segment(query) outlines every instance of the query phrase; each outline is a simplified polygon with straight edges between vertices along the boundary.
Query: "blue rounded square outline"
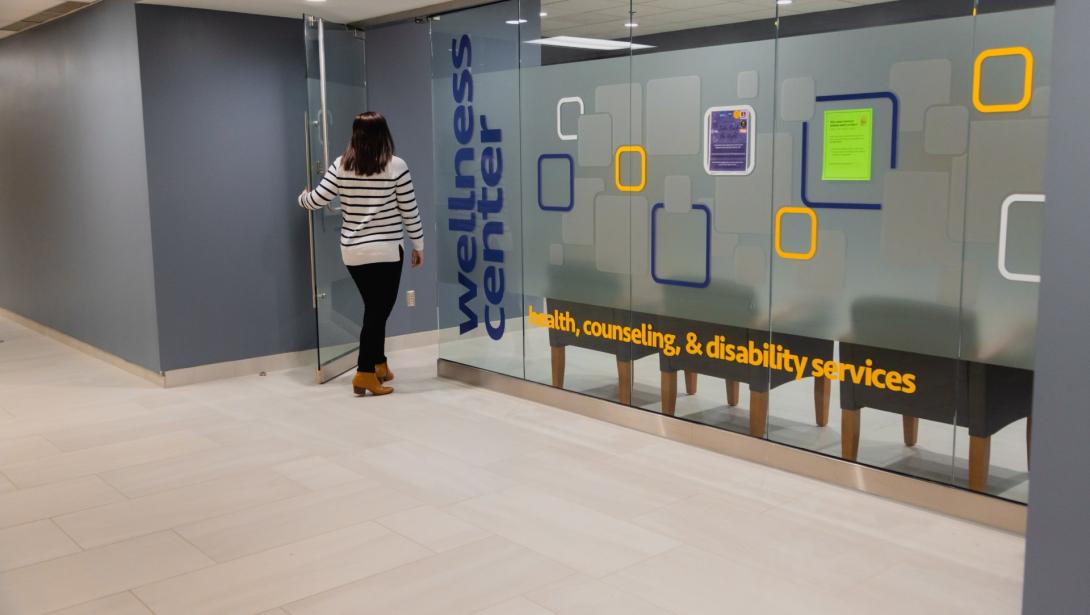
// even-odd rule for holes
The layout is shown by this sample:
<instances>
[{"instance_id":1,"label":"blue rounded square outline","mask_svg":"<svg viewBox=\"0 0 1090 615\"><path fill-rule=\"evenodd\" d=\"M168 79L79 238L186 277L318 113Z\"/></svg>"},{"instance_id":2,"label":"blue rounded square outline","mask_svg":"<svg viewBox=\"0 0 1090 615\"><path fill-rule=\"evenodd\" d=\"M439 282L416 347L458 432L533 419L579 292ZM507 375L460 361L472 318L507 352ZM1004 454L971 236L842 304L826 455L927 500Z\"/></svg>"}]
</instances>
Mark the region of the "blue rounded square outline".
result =
<instances>
[{"instance_id":1,"label":"blue rounded square outline","mask_svg":"<svg viewBox=\"0 0 1090 615\"><path fill-rule=\"evenodd\" d=\"M898 97L893 92L885 91L854 94L816 96L816 102L827 102L888 99L892 104L892 136L891 140L890 167L894 171L897 167L897 163L900 105ZM803 121L802 126L801 197L804 205L813 209L825 208L836 209L879 210L883 207L881 203L848 203L811 201L808 197L808 175L809 121Z\"/></svg>"},{"instance_id":2,"label":"blue rounded square outline","mask_svg":"<svg viewBox=\"0 0 1090 615\"><path fill-rule=\"evenodd\" d=\"M705 276L703 282L698 282L661 278L657 274L656 266L657 260L657 213L665 208L664 203L656 203L651 209L651 272L652 278L657 284L703 289L709 287L711 282L710 264L711 258L711 213L709 207L703 204L692 204L692 209L702 211L705 215Z\"/></svg>"},{"instance_id":3,"label":"blue rounded square outline","mask_svg":"<svg viewBox=\"0 0 1090 615\"><path fill-rule=\"evenodd\" d=\"M575 202L574 183L574 161L571 155L564 153L546 153L539 156L537 162L537 200L539 208L544 211L553 211L568 212L573 210ZM568 161L569 173L569 201L567 205L562 207L546 205L543 202L542 179L542 162L546 159L559 159Z\"/></svg>"}]
</instances>

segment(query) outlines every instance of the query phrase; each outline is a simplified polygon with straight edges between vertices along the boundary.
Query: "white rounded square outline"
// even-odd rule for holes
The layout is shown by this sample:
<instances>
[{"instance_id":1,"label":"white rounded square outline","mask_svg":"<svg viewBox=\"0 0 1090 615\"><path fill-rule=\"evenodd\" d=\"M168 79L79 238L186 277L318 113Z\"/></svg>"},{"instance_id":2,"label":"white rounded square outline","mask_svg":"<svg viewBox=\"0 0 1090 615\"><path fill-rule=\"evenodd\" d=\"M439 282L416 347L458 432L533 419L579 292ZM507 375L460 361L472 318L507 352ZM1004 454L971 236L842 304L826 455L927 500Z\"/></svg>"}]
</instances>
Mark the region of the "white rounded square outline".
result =
<instances>
[{"instance_id":1,"label":"white rounded square outline","mask_svg":"<svg viewBox=\"0 0 1090 615\"><path fill-rule=\"evenodd\" d=\"M1005 279L1039 284L1042 276L1035 274L1022 274L1010 272L1006 265L1007 242L1009 229L1008 222L1010 207L1015 203L1045 203L1047 197L1042 194L1012 194L1005 199L1002 205L1001 210L997 264L999 272Z\"/></svg>"},{"instance_id":2,"label":"white rounded square outline","mask_svg":"<svg viewBox=\"0 0 1090 615\"><path fill-rule=\"evenodd\" d=\"M750 175L755 167L755 146L757 134L756 112L751 105L730 105L726 106L717 106L708 108L705 113L702 126L703 138L703 162L705 173L712 176L743 176ZM747 167L745 171L711 171L710 166L710 146L709 139L711 114L716 111L735 111L742 110L749 112L751 137L748 141L747 152Z\"/></svg>"},{"instance_id":3,"label":"white rounded square outline","mask_svg":"<svg viewBox=\"0 0 1090 615\"><path fill-rule=\"evenodd\" d=\"M563 104L578 103L580 110L580 115L585 114L585 107L584 102L581 97L576 96L574 97L565 97L558 100L556 108L556 130L558 138L563 141L578 140L578 134L570 135L562 133L561 118L561 112Z\"/></svg>"}]
</instances>

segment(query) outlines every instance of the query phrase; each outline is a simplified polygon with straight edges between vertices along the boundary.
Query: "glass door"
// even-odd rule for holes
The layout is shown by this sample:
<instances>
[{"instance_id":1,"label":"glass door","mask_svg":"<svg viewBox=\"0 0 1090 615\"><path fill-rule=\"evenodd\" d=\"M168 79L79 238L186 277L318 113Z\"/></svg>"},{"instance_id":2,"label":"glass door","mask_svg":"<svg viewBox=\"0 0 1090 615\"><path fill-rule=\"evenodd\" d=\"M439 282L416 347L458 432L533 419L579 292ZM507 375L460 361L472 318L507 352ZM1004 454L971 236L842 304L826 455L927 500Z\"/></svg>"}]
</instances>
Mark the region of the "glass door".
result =
<instances>
[{"instance_id":1,"label":"glass door","mask_svg":"<svg viewBox=\"0 0 1090 615\"><path fill-rule=\"evenodd\" d=\"M346 145L354 116L367 110L365 56L365 40L362 31L307 15L304 19L307 66L307 89L306 138L308 165L307 178L308 188L315 186ZM334 200L327 208L308 213L311 258L313 302L317 323L318 382L323 384L354 367L363 308L359 295L340 255L341 214L339 200Z\"/></svg>"}]
</instances>

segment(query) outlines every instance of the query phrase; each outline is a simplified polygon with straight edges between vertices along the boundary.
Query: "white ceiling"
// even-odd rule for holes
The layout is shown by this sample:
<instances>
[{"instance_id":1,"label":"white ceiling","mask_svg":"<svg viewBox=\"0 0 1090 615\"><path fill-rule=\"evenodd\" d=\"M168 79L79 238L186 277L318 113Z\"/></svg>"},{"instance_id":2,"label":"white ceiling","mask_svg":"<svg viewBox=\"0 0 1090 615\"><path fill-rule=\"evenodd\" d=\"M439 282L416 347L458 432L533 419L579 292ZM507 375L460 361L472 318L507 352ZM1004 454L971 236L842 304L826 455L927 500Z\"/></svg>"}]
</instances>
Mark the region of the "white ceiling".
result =
<instances>
[{"instance_id":1,"label":"white ceiling","mask_svg":"<svg viewBox=\"0 0 1090 615\"><path fill-rule=\"evenodd\" d=\"M415 9L436 4L438 0L326 0L322 2L312 2L305 0L139 0L143 3L188 7L288 17L301 17L304 13L316 15L339 23L348 23ZM0 23L5 24L17 21L57 5L62 0L0 0ZM7 32L0 32L0 39L11 34Z\"/></svg>"},{"instance_id":2,"label":"white ceiling","mask_svg":"<svg viewBox=\"0 0 1090 615\"><path fill-rule=\"evenodd\" d=\"M0 0L0 25L5 25L19 21L60 4L62 0ZM13 32L0 31L0 39L13 35Z\"/></svg>"},{"instance_id":3,"label":"white ceiling","mask_svg":"<svg viewBox=\"0 0 1090 615\"><path fill-rule=\"evenodd\" d=\"M677 30L770 18L775 15L776 0L634 0L633 6L639 26L632 33L637 36ZM437 0L326 0L322 3L303 0L139 0L144 3L169 5L289 17L298 17L305 13L313 14L336 22L349 23L436 4ZM548 14L542 21L543 33L549 37L558 34L606 38L626 38L630 31L623 25L628 20L629 0L542 0L542 10ZM793 0L792 4L779 7L782 15L846 8L894 0ZM61 0L0 0L0 23L9 23L54 6ZM0 31L0 38L11 35Z\"/></svg>"},{"instance_id":4,"label":"white ceiling","mask_svg":"<svg viewBox=\"0 0 1090 615\"><path fill-rule=\"evenodd\" d=\"M322 2L312 2L305 0L139 0L144 3L239 12L286 17L301 17L304 13L318 16L338 23L349 23L437 4L438 0L326 0Z\"/></svg>"},{"instance_id":5,"label":"white ceiling","mask_svg":"<svg viewBox=\"0 0 1090 615\"><path fill-rule=\"evenodd\" d=\"M776 16L777 0L634 0L631 8L635 11L635 20L638 25L631 33L635 36L762 19L772 19ZM542 20L543 34L547 36L564 35L604 38L623 38L628 36L628 30L623 24L629 20L629 0L542 0L542 11L548 14ZM846 8L892 1L888 0L794 0L791 4L779 6L779 15L788 15Z\"/></svg>"}]
</instances>

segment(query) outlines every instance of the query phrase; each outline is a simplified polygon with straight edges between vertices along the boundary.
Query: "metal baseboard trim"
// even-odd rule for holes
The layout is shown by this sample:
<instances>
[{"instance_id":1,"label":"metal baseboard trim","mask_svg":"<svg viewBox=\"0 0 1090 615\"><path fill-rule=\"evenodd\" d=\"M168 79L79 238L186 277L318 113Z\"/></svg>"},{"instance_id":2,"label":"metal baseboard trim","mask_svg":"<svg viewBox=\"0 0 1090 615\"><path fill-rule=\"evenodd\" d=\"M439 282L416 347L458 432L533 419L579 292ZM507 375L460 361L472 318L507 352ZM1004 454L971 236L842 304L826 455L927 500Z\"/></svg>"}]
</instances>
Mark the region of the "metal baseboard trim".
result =
<instances>
[{"instance_id":1,"label":"metal baseboard trim","mask_svg":"<svg viewBox=\"0 0 1090 615\"><path fill-rule=\"evenodd\" d=\"M1027 508L1021 504L939 483L898 474L770 441L625 406L609 401L442 359L437 364L438 376L555 407L560 409L804 476L1018 534L1025 535Z\"/></svg>"}]
</instances>

